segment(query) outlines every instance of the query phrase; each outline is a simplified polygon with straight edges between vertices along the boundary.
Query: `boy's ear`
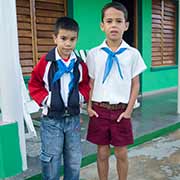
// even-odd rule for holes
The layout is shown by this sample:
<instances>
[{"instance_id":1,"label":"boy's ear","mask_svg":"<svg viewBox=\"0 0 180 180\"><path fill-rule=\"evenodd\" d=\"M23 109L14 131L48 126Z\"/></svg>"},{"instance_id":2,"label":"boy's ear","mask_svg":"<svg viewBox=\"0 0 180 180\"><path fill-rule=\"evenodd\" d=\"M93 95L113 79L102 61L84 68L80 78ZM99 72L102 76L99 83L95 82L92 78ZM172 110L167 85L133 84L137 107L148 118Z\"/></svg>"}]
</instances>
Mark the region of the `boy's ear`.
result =
<instances>
[{"instance_id":1,"label":"boy's ear","mask_svg":"<svg viewBox=\"0 0 180 180\"><path fill-rule=\"evenodd\" d=\"M101 21L100 26L101 30L104 31L104 23L102 22Z\"/></svg>"},{"instance_id":2,"label":"boy's ear","mask_svg":"<svg viewBox=\"0 0 180 180\"><path fill-rule=\"evenodd\" d=\"M129 22L126 22L125 25L126 26L125 31L127 31L129 27Z\"/></svg>"},{"instance_id":3,"label":"boy's ear","mask_svg":"<svg viewBox=\"0 0 180 180\"><path fill-rule=\"evenodd\" d=\"M57 44L57 39L55 35L53 33L52 37L53 36L54 43Z\"/></svg>"}]
</instances>

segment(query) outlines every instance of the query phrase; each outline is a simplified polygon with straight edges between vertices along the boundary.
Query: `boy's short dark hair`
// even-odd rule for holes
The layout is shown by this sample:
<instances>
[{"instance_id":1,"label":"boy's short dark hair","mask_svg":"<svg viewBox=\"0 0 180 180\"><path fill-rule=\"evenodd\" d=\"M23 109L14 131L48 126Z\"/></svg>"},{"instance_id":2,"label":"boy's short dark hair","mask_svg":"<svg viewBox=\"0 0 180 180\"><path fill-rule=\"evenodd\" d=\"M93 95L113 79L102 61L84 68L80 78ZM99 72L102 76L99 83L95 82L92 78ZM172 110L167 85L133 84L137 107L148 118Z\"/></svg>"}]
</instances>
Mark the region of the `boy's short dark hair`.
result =
<instances>
[{"instance_id":1,"label":"boy's short dark hair","mask_svg":"<svg viewBox=\"0 0 180 180\"><path fill-rule=\"evenodd\" d=\"M126 8L122 3L118 2L113 2L106 4L103 8L101 12L101 21L103 22L105 11L110 8L114 8L123 12L124 14L125 20L127 23L128 19L128 12Z\"/></svg>"},{"instance_id":2,"label":"boy's short dark hair","mask_svg":"<svg viewBox=\"0 0 180 180\"><path fill-rule=\"evenodd\" d=\"M79 26L77 22L73 19L69 17L68 17L64 16L66 17L61 17L57 18L54 28L54 34L57 35L60 29L63 29L77 32L78 34L79 30Z\"/></svg>"}]
</instances>

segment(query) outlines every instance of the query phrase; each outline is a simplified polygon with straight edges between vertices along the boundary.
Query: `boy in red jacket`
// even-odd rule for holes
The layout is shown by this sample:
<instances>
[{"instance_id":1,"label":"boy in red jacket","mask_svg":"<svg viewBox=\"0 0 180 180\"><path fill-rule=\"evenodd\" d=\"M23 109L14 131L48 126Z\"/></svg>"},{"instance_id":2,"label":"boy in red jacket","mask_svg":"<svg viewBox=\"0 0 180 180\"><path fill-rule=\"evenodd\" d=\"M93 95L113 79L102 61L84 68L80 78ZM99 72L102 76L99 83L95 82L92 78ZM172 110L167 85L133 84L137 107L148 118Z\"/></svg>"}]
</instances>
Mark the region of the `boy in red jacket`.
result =
<instances>
[{"instance_id":1,"label":"boy in red jacket","mask_svg":"<svg viewBox=\"0 0 180 180\"><path fill-rule=\"evenodd\" d=\"M29 82L29 91L31 96L43 109L40 129L41 131L41 135L42 147L40 157L42 164L42 172L43 180L59 180L60 174L61 159L63 154L64 174L64 180L79 180L79 176L81 159L80 126L80 120L79 116L80 112L80 103L85 100L88 101L89 87L89 79L86 64L73 52L78 38L79 27L76 21L68 17L62 17L57 19L53 36L56 47L43 56L33 70L31 78Z\"/></svg>"}]
</instances>

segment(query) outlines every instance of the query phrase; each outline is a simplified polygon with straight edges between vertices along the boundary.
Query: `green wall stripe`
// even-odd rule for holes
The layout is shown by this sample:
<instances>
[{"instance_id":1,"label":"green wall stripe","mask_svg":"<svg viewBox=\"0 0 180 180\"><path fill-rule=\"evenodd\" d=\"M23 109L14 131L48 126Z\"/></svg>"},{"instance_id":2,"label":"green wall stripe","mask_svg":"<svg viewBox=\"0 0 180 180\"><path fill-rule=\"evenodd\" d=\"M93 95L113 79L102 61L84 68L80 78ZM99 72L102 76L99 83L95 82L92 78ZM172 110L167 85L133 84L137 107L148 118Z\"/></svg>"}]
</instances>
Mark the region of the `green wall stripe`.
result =
<instances>
[{"instance_id":1,"label":"green wall stripe","mask_svg":"<svg viewBox=\"0 0 180 180\"><path fill-rule=\"evenodd\" d=\"M151 67L151 71L156 71L167 70L174 69L178 69L178 65L173 65L175 66L165 66L155 67Z\"/></svg>"},{"instance_id":2,"label":"green wall stripe","mask_svg":"<svg viewBox=\"0 0 180 180\"><path fill-rule=\"evenodd\" d=\"M19 138L18 131L18 126L17 122L15 123L13 123L4 125L0 125L0 178L10 177L22 172L22 160L20 150Z\"/></svg>"},{"instance_id":3,"label":"green wall stripe","mask_svg":"<svg viewBox=\"0 0 180 180\"><path fill-rule=\"evenodd\" d=\"M144 135L139 137L135 139L134 144L133 144L129 146L128 145L128 150L129 149L136 146L152 140L153 139L161 136L166 135L171 132L173 132L178 129L180 129L180 122L177 123L172 125L169 125L169 126L155 131ZM97 154L95 153L90 155L89 155L83 158L82 161L81 167L84 167L92 163L96 162L97 158L96 159ZM40 180L41 178L41 174L39 174L37 175L27 179L25 180ZM114 154L114 150L112 147L111 152L111 154Z\"/></svg>"},{"instance_id":4,"label":"green wall stripe","mask_svg":"<svg viewBox=\"0 0 180 180\"><path fill-rule=\"evenodd\" d=\"M28 180L41 180L42 178L41 174L37 174L39 175L36 175L32 177L25 179Z\"/></svg>"}]
</instances>

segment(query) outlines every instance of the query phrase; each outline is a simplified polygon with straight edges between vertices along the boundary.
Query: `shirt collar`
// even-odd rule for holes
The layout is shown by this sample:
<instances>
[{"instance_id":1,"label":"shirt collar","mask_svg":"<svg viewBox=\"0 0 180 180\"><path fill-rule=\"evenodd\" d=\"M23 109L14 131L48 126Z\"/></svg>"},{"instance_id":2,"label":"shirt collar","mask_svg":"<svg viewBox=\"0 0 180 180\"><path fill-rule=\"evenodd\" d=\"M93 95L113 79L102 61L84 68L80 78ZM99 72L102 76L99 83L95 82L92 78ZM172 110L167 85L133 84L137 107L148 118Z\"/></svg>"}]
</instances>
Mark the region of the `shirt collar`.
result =
<instances>
[{"instance_id":1,"label":"shirt collar","mask_svg":"<svg viewBox=\"0 0 180 180\"><path fill-rule=\"evenodd\" d=\"M61 59L62 60L63 59L59 54L56 46L55 51L55 57L56 61ZM75 59L75 62L77 60L76 56L74 52L72 52L68 61L69 62L71 61L69 60Z\"/></svg>"},{"instance_id":2,"label":"shirt collar","mask_svg":"<svg viewBox=\"0 0 180 180\"><path fill-rule=\"evenodd\" d=\"M130 48L130 47L123 39L121 44L116 51L117 51L121 48ZM99 47L100 49L104 47L106 47L110 49L106 42L106 38L101 45Z\"/></svg>"}]
</instances>

